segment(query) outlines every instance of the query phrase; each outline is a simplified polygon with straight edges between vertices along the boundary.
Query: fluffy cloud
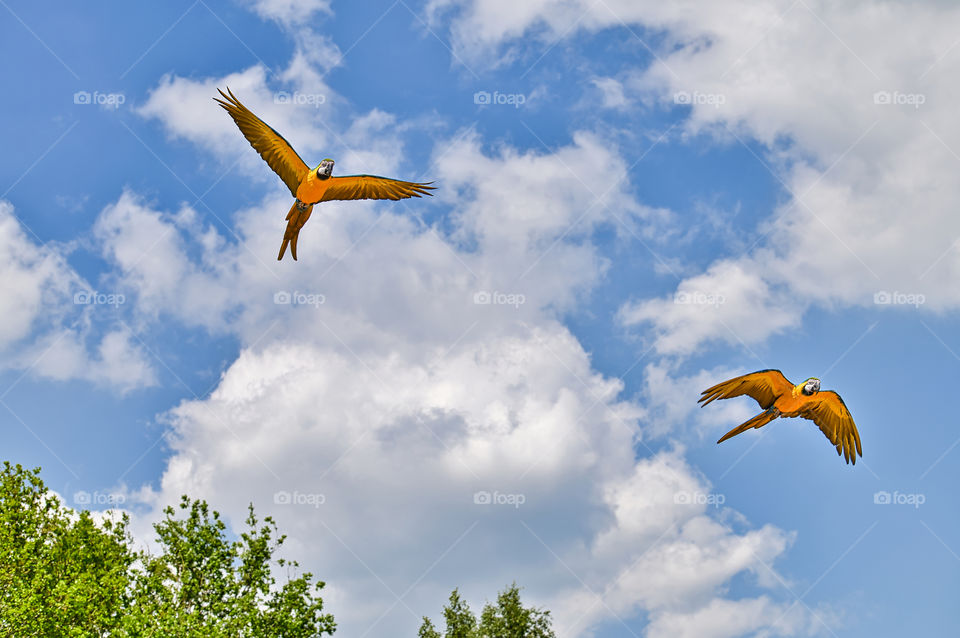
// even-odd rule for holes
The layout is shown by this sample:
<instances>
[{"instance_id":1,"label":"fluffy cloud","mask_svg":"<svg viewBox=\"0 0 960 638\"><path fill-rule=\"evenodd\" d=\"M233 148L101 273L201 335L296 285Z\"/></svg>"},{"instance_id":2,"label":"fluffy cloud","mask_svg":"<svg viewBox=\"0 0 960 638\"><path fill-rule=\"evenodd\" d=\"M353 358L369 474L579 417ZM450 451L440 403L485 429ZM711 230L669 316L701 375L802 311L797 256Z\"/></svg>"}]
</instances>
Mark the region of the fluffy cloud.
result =
<instances>
[{"instance_id":1,"label":"fluffy cloud","mask_svg":"<svg viewBox=\"0 0 960 638\"><path fill-rule=\"evenodd\" d=\"M0 304L4 309L0 324L0 350L4 355L4 366L54 380L82 379L124 391L155 384L153 369L139 344L131 342L129 331L110 319L124 299L115 294L99 291L75 272L57 247L41 246L29 238L7 202L0 200L0 269L4 274L0 286ZM113 322L113 327L100 327Z\"/></svg>"},{"instance_id":2,"label":"fluffy cloud","mask_svg":"<svg viewBox=\"0 0 960 638\"><path fill-rule=\"evenodd\" d=\"M0 281L0 294L5 310L0 321L0 347L6 347L28 335L35 321L40 318L45 304L62 305L70 295L71 285L77 283L57 253L41 248L27 237L8 202L0 202L0 259L3 265L4 276Z\"/></svg>"},{"instance_id":3,"label":"fluffy cloud","mask_svg":"<svg viewBox=\"0 0 960 638\"><path fill-rule=\"evenodd\" d=\"M584 574L578 587L558 596L555 607L559 625L567 630L564 635L581 635L597 622L606 619L630 619L643 610L650 615L651 629L672 617L700 614L719 602L736 606L742 602L718 598L726 582L738 573L748 572L763 586L773 586L771 563L791 544L792 536L770 526L742 533L708 515L708 510L723 501L682 459L679 450L661 452L638 463L633 470L606 485L604 499L614 517L613 522L594 537L588 550L563 557L573 571ZM758 627L770 622L754 620Z\"/></svg>"},{"instance_id":4,"label":"fluffy cloud","mask_svg":"<svg viewBox=\"0 0 960 638\"><path fill-rule=\"evenodd\" d=\"M697 611L686 613L666 613L653 620L646 634L651 638L732 638L737 636L754 635L759 631L767 630L781 636L815 635L837 620L837 616L821 609L808 613L799 605L785 605L774 602L764 595L758 598L735 601L717 599Z\"/></svg>"},{"instance_id":5,"label":"fluffy cloud","mask_svg":"<svg viewBox=\"0 0 960 638\"><path fill-rule=\"evenodd\" d=\"M799 324L797 308L781 285L775 288L765 280L757 264L746 260L715 262L707 272L683 280L672 299L650 299L624 305L620 310L620 319L626 326L652 322L655 326L655 347L659 353L689 355L702 343L709 340L717 340L729 343L750 345L762 342L771 335Z\"/></svg>"},{"instance_id":6,"label":"fluffy cloud","mask_svg":"<svg viewBox=\"0 0 960 638\"><path fill-rule=\"evenodd\" d=\"M708 313L697 307L673 307L671 299L632 301L621 314L628 324L649 323L659 335L659 351L686 355L709 341L761 340L795 325L810 304L871 306L875 294L889 292L892 299L925 300L921 309L940 311L960 306L960 295L952 284L960 273L960 221L954 213L960 189L953 175L960 152L960 128L952 111L960 95L952 79L960 66L951 25L960 15L958 8L941 2L924 5L769 1L705 6L701 3L605 2L550 0L526 4L522 11L506 10L499 0L436 0L430 4L435 16L451 16L451 34L461 55L470 60L509 59L511 50L535 42L628 25L641 37L655 31L664 37L648 68L623 68L605 90L619 87L636 108L690 108L683 125L688 136L714 136L721 144L746 144L783 184L786 200L761 224L747 253L724 258L678 286L678 294L702 285L732 292L726 305Z\"/></svg>"},{"instance_id":7,"label":"fluffy cloud","mask_svg":"<svg viewBox=\"0 0 960 638\"><path fill-rule=\"evenodd\" d=\"M958 97L952 83L942 80L954 74L960 59L946 54L955 40L944 25L957 17L957 9L939 4L920 8L892 4L875 11L860 3L842 6L803 2L792 7L768 5L766 18L744 13L733 21L691 15L685 31L709 37L710 46L687 45L636 75L638 87L671 100L680 93L693 102L686 130L714 134L731 143L760 141L768 150L764 158L790 197L760 229L753 254L713 264L705 275L683 281L678 290L707 281L716 286L721 269L737 269L756 278L752 296L738 301L740 317L761 317L751 331L741 331L720 311L714 322L683 319L674 323L648 315L655 303L643 302L625 309L624 318L652 322L663 338L658 346L665 351L692 350L705 341L730 338L731 330L746 342L792 327L810 304L871 305L876 294L900 292L892 299L924 299L923 309L939 311L960 305L955 286L960 260L953 243L960 234L960 224L953 213L960 191L951 175L960 134L951 110ZM921 34L922 46L916 47L910 34ZM723 98L712 104L694 96Z\"/></svg>"}]
</instances>

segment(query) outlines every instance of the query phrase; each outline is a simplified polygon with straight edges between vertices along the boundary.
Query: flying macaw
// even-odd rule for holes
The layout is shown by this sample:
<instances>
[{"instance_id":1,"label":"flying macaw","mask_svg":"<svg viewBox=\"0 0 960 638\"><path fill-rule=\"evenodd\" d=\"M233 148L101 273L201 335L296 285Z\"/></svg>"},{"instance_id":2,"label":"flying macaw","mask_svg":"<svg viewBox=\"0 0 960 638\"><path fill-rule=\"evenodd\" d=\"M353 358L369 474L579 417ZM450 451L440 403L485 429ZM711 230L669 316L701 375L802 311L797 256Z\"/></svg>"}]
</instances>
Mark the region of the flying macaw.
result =
<instances>
[{"instance_id":1,"label":"flying macaw","mask_svg":"<svg viewBox=\"0 0 960 638\"><path fill-rule=\"evenodd\" d=\"M727 399L747 394L757 401L764 411L728 432L718 440L718 444L751 428L759 428L779 417L801 417L813 421L836 448L838 455L842 454L848 464L855 464L857 455L862 456L860 437L851 415L840 396L835 391L820 391L820 380L812 377L795 386L778 370L768 369L741 376L718 384L704 391L698 401L702 407L717 399Z\"/></svg>"},{"instance_id":2,"label":"flying macaw","mask_svg":"<svg viewBox=\"0 0 960 638\"><path fill-rule=\"evenodd\" d=\"M421 196L434 188L428 183L409 182L371 175L331 176L335 160L325 159L314 169L310 169L283 137L244 106L227 88L227 94L217 89L224 99L212 98L227 111L251 145L284 182L296 199L286 218L288 222L278 257L281 261L289 243L293 259L297 260L297 243L299 232L311 215L313 206L321 201L368 199L385 199L396 200Z\"/></svg>"}]
</instances>

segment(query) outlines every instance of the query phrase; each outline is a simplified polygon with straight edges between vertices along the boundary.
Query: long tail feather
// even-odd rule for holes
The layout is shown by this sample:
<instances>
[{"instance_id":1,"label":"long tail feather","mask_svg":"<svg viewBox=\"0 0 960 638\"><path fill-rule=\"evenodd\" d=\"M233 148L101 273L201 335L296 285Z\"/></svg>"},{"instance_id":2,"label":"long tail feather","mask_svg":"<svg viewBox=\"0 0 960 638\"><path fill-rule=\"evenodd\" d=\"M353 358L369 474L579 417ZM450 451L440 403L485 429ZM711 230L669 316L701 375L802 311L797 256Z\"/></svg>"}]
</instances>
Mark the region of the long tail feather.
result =
<instances>
[{"instance_id":1,"label":"long tail feather","mask_svg":"<svg viewBox=\"0 0 960 638\"><path fill-rule=\"evenodd\" d=\"M780 416L779 409L771 408L753 417L749 420L731 430L718 440L718 444L749 429L762 427Z\"/></svg>"},{"instance_id":2,"label":"long tail feather","mask_svg":"<svg viewBox=\"0 0 960 638\"><path fill-rule=\"evenodd\" d=\"M281 261L289 244L293 259L297 261L297 245L299 232L312 213L313 205L309 205L305 210L301 211L295 202L286 217L288 224L286 228L282 244L277 258Z\"/></svg>"}]
</instances>

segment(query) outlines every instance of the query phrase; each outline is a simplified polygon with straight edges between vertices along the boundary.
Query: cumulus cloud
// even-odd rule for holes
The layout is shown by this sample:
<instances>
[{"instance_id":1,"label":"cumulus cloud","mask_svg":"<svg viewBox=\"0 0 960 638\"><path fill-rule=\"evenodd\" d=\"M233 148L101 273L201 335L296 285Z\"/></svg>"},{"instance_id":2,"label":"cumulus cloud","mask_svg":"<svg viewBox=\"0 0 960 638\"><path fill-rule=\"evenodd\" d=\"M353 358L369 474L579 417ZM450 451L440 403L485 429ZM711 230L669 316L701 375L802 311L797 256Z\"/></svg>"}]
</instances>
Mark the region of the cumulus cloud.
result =
<instances>
[{"instance_id":1,"label":"cumulus cloud","mask_svg":"<svg viewBox=\"0 0 960 638\"><path fill-rule=\"evenodd\" d=\"M0 281L0 293L5 311L0 319L0 347L6 347L28 335L35 321L41 317L44 304L62 305L70 295L71 285L76 283L61 257L52 251L41 248L27 237L26 233L14 214L12 205L4 201L0 205L0 258L3 264L4 277Z\"/></svg>"},{"instance_id":2,"label":"cumulus cloud","mask_svg":"<svg viewBox=\"0 0 960 638\"><path fill-rule=\"evenodd\" d=\"M8 202L0 201L0 269L4 274L0 286L0 304L4 309L0 323L0 350L4 355L4 368L21 370L29 374L60 381L80 379L122 391L153 385L156 381L153 369L140 344L131 341L129 332L115 318L117 309L125 300L114 293L101 291L78 275L68 264L64 253L56 246L40 246L28 236Z\"/></svg>"},{"instance_id":3,"label":"cumulus cloud","mask_svg":"<svg viewBox=\"0 0 960 638\"><path fill-rule=\"evenodd\" d=\"M726 257L678 285L678 295L696 285L723 286L720 276L732 274L741 290L714 313L670 306L672 299L632 301L620 313L628 325L653 324L660 352L689 353L712 341L761 340L796 324L810 305L872 306L875 294L890 293L887 310L923 298L920 310L942 311L960 306L960 295L952 284L960 273L960 221L954 213L960 187L952 176L960 147L960 128L952 112L959 97L953 78L960 63L950 25L960 16L958 8L941 2L923 5L768 1L705 6L701 3L601 2L546 0L525 5L523 11L506 11L498 0L436 0L430 5L435 15L451 18L451 35L459 53L474 64L510 56L511 49L537 42L629 25L639 37L658 32L662 43L648 67L618 70L626 101L688 111L683 122L688 139L713 136L720 144L745 144L782 184L786 198L758 228L746 254ZM748 317L757 317L755 331L740 331Z\"/></svg>"},{"instance_id":4,"label":"cumulus cloud","mask_svg":"<svg viewBox=\"0 0 960 638\"><path fill-rule=\"evenodd\" d=\"M765 595L755 598L735 601L718 599L698 610L687 613L672 612L663 614L652 621L646 633L650 638L733 638L737 636L754 635L759 631L768 630L777 636L801 636L819 633L836 621L837 615L820 608L808 613L798 604L788 605L774 602Z\"/></svg>"},{"instance_id":5,"label":"cumulus cloud","mask_svg":"<svg viewBox=\"0 0 960 638\"><path fill-rule=\"evenodd\" d=\"M155 385L157 381L153 365L139 340L125 327L103 333L97 346L88 346L84 341L83 332L68 330L42 337L27 350L24 360L32 358L34 362L31 372L55 380L84 379L105 386L125 391Z\"/></svg>"},{"instance_id":6,"label":"cumulus cloud","mask_svg":"<svg viewBox=\"0 0 960 638\"><path fill-rule=\"evenodd\" d=\"M614 516L613 523L595 536L588 552L566 559L584 571L586 584L560 597L556 605L558 619L574 636L588 630L596 621L612 618L633 618L641 609L650 615L652 624L678 613L694 613L716 602L726 582L737 573L748 572L761 584L770 585L771 563L792 543L792 536L770 526L741 533L707 514L708 510L722 503L721 495L711 493L710 488L682 459L679 450L667 450L638 462L632 471L606 486L604 498Z\"/></svg>"},{"instance_id":7,"label":"cumulus cloud","mask_svg":"<svg viewBox=\"0 0 960 638\"><path fill-rule=\"evenodd\" d=\"M796 305L782 285L775 288L765 280L758 264L746 260L734 261L715 262L707 272L682 280L672 298L649 299L624 305L619 311L620 321L629 326L652 322L655 327L655 348L659 353L689 355L705 342L715 340L737 345L750 345L762 342L772 335L799 324L800 317Z\"/></svg>"}]
</instances>

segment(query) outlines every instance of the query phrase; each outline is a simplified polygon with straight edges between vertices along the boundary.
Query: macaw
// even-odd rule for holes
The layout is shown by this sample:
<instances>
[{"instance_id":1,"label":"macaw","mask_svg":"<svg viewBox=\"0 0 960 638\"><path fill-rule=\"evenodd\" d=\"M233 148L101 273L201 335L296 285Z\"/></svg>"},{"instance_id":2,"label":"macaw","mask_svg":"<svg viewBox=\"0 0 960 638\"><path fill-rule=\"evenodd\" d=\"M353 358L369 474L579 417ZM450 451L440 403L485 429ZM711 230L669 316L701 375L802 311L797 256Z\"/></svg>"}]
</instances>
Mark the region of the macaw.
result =
<instances>
[{"instance_id":1,"label":"macaw","mask_svg":"<svg viewBox=\"0 0 960 638\"><path fill-rule=\"evenodd\" d=\"M768 369L744 375L718 384L704 391L698 401L702 407L717 399L727 399L747 394L757 401L764 411L728 432L718 440L718 444L751 428L759 428L779 417L800 417L813 421L836 448L838 455L842 454L848 464L855 464L857 455L862 456L860 437L852 417L841 397L835 391L820 391L820 379L812 377L797 385L792 384L779 370Z\"/></svg>"},{"instance_id":2,"label":"macaw","mask_svg":"<svg viewBox=\"0 0 960 638\"><path fill-rule=\"evenodd\" d=\"M299 232L310 216L314 205L322 201L368 199L385 199L396 200L420 196L433 189L432 182L426 183L409 182L371 175L331 176L335 160L325 159L314 169L310 169L283 137L244 106L227 88L227 94L217 89L224 99L214 98L229 114L251 145L288 187L295 200L286 218L287 226L277 260L282 260L289 243L293 259L297 261L297 244Z\"/></svg>"}]
</instances>

